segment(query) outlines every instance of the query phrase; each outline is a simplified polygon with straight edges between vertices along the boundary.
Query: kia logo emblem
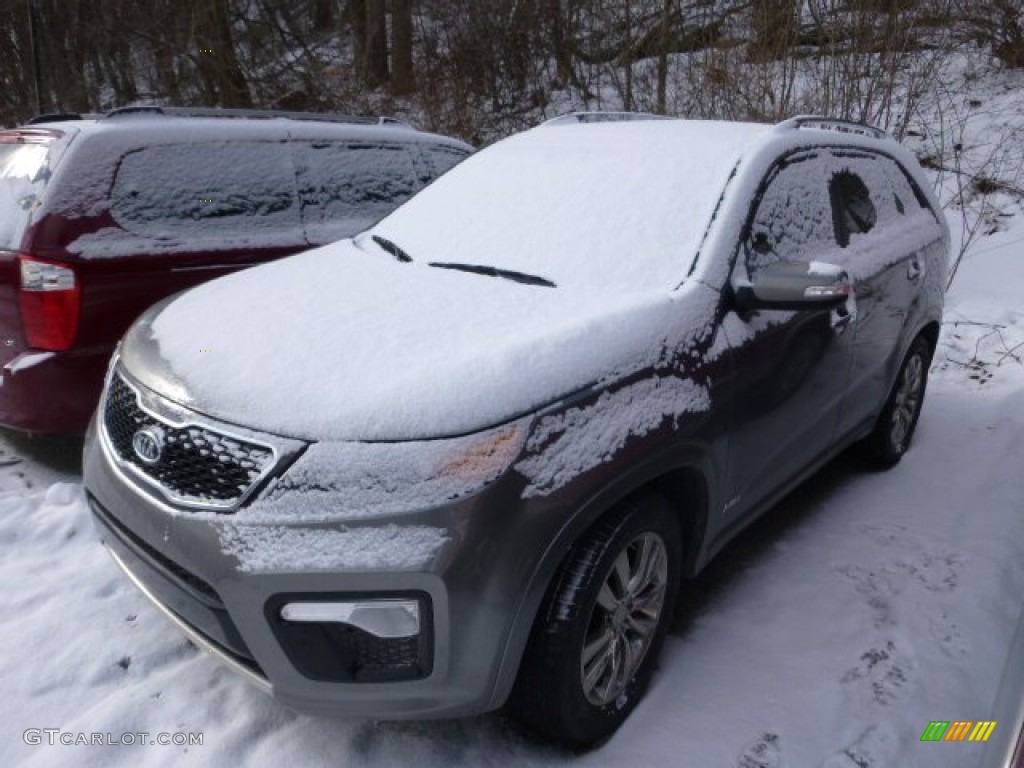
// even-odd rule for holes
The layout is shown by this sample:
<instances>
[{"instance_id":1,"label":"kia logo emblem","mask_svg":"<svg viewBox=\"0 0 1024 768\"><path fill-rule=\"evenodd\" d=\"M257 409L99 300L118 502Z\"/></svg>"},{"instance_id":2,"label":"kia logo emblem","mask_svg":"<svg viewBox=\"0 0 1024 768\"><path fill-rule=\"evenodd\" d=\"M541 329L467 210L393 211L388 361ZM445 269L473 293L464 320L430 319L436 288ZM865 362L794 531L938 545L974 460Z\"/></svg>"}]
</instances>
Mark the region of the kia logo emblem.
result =
<instances>
[{"instance_id":1,"label":"kia logo emblem","mask_svg":"<svg viewBox=\"0 0 1024 768\"><path fill-rule=\"evenodd\" d=\"M147 427L136 432L132 439L132 446L137 457L146 465L154 465L160 461L164 445L164 436L162 430L155 427Z\"/></svg>"}]
</instances>

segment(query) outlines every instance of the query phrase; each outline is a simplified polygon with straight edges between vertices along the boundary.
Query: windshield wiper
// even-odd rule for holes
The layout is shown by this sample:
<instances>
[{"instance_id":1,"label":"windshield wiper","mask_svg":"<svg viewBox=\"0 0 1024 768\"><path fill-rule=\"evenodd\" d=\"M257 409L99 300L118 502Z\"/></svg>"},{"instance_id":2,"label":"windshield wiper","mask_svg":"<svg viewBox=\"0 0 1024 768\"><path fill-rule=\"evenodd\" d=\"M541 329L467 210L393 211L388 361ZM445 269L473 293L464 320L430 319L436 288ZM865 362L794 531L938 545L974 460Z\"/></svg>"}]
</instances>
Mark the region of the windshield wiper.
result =
<instances>
[{"instance_id":1,"label":"windshield wiper","mask_svg":"<svg viewBox=\"0 0 1024 768\"><path fill-rule=\"evenodd\" d=\"M400 247L392 241L378 235L372 235L372 240L385 251L394 257L400 262L407 263L412 262L412 258Z\"/></svg>"},{"instance_id":2,"label":"windshield wiper","mask_svg":"<svg viewBox=\"0 0 1024 768\"><path fill-rule=\"evenodd\" d=\"M457 270L494 277L498 277L525 284L549 287L556 287L555 283L545 278L525 273L488 266L457 263L445 263L431 262L428 266L446 269Z\"/></svg>"}]
</instances>

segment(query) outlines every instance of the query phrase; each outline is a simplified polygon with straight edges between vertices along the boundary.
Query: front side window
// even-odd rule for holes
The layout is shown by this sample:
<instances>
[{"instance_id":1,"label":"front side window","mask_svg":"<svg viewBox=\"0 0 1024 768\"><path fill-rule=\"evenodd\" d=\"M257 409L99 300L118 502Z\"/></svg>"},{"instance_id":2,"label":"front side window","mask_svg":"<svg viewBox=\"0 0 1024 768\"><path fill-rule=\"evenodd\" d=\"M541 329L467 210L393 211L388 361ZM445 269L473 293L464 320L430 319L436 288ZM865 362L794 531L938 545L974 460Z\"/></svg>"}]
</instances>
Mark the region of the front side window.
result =
<instances>
[{"instance_id":1,"label":"front side window","mask_svg":"<svg viewBox=\"0 0 1024 768\"><path fill-rule=\"evenodd\" d=\"M113 185L111 199L113 216L120 226L134 234L163 241L249 238L254 243L303 244L302 225L295 193L294 174L286 142L247 142L215 142L155 146L128 153L121 162Z\"/></svg>"},{"instance_id":2,"label":"front side window","mask_svg":"<svg viewBox=\"0 0 1024 768\"><path fill-rule=\"evenodd\" d=\"M825 251L835 246L831 212L827 197L822 160L817 153L805 153L787 158L769 173L752 219L749 234L744 246L748 269L751 276L768 264L780 261L812 260Z\"/></svg>"}]
</instances>

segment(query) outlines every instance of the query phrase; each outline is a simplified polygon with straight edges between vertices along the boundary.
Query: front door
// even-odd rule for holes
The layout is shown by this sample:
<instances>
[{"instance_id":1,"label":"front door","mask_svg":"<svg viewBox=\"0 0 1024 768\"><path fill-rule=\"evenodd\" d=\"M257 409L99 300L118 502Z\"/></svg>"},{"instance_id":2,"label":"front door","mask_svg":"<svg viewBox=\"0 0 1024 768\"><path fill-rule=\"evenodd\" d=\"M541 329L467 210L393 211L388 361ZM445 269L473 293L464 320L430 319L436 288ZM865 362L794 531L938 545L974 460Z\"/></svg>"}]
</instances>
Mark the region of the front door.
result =
<instances>
[{"instance_id":1,"label":"front door","mask_svg":"<svg viewBox=\"0 0 1024 768\"><path fill-rule=\"evenodd\" d=\"M855 321L836 310L754 311L742 315L727 306L719 331L726 339L735 374L733 420L730 435L726 493L723 498L724 525L729 525L827 452L835 440L840 407L851 362L850 325ZM825 150L803 151L786 157L769 172L754 203L747 230L739 247L733 281L752 278L760 268L776 261L825 261L824 255L836 250L836 243L827 187Z\"/></svg>"}]
</instances>

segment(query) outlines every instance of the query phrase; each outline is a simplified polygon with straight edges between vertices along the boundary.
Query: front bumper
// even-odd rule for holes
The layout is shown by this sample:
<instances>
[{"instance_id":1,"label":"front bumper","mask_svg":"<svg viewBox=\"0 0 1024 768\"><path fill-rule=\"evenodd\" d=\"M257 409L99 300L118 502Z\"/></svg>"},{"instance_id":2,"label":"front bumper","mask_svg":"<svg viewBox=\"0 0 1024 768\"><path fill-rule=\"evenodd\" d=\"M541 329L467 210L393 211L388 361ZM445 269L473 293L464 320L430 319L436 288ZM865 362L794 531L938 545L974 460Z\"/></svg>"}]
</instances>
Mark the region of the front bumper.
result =
<instances>
[{"instance_id":1,"label":"front bumper","mask_svg":"<svg viewBox=\"0 0 1024 768\"><path fill-rule=\"evenodd\" d=\"M437 508L401 515L340 523L297 523L286 532L290 540L386 531L385 546L402 549L404 531L439 530L442 534L431 556L409 565L395 558L385 570L366 565L319 569L313 556L308 567L273 565L265 569L246 567L226 543L241 529L259 529L244 522L244 515L198 513L174 509L122 475L107 454L93 428L87 438L83 463L85 482L97 529L116 560L148 597L197 643L282 702L302 711L392 719L454 717L480 713L501 705L510 687L538 600L531 585L541 556L558 531L559 517L525 514L515 476L501 478L480 493ZM419 601L421 630L414 649L400 640L390 645L374 642L370 654L374 659L400 656L398 677L345 662L330 672L330 658L356 651L334 652L332 642L350 642L325 631L303 633L291 625L282 635L281 609L286 603L385 600ZM355 638L363 652L366 638ZM419 659L410 667L409 654Z\"/></svg>"}]
</instances>

